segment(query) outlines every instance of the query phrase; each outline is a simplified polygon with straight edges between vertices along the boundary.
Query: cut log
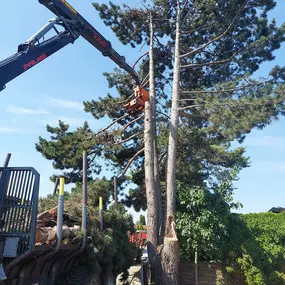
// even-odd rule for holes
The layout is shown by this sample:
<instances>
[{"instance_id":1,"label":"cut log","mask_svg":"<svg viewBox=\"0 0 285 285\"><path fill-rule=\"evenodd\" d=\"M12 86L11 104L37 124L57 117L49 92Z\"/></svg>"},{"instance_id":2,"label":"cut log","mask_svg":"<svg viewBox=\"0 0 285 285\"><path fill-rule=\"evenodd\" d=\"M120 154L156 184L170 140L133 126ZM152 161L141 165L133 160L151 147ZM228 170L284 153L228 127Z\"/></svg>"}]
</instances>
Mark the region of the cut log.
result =
<instances>
[{"instance_id":1,"label":"cut log","mask_svg":"<svg viewBox=\"0 0 285 285\"><path fill-rule=\"evenodd\" d=\"M55 207L37 215L36 241L36 245L47 244L55 244L57 239L57 221L58 207ZM75 237L77 236L77 232L80 230L80 226L76 225L79 222L67 213L64 213L63 216L62 239L65 242L72 242Z\"/></svg>"},{"instance_id":2,"label":"cut log","mask_svg":"<svg viewBox=\"0 0 285 285\"><path fill-rule=\"evenodd\" d=\"M58 207L55 207L49 210L45 211L44 212L37 215L37 220L49 219L56 216Z\"/></svg>"},{"instance_id":3,"label":"cut log","mask_svg":"<svg viewBox=\"0 0 285 285\"><path fill-rule=\"evenodd\" d=\"M57 217L57 213L58 207L55 207L51 209L37 215L37 226L40 227L53 227L56 225ZM68 213L64 213L63 216L63 224L69 226L69 227L73 227L75 224L79 222L78 220L73 217L69 214Z\"/></svg>"},{"instance_id":4,"label":"cut log","mask_svg":"<svg viewBox=\"0 0 285 285\"><path fill-rule=\"evenodd\" d=\"M55 240L56 242L57 234L57 227L52 227L54 228L48 227L44 227L46 228L37 228L36 231L36 244L54 244Z\"/></svg>"},{"instance_id":5,"label":"cut log","mask_svg":"<svg viewBox=\"0 0 285 285\"><path fill-rule=\"evenodd\" d=\"M57 235L57 226L53 227L37 227L36 232L36 243L37 245L44 244L54 244L56 243ZM70 240L70 241L75 238L78 231L80 230L80 226L75 225L74 227L63 226L62 231L63 232L62 239L65 240Z\"/></svg>"}]
</instances>

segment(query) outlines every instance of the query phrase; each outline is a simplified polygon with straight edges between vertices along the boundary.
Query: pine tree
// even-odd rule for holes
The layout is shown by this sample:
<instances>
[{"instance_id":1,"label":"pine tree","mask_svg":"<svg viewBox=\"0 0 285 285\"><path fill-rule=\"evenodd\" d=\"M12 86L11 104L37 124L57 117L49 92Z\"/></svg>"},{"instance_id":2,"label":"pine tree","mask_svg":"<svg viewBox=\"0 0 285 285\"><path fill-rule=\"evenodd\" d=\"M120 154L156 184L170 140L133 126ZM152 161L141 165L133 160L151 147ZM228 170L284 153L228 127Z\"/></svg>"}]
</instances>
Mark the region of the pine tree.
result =
<instances>
[{"instance_id":1,"label":"pine tree","mask_svg":"<svg viewBox=\"0 0 285 285\"><path fill-rule=\"evenodd\" d=\"M158 150L157 155L160 168L160 180L165 182L169 170L166 162L172 158L168 153L169 120L170 106L174 103L171 99L171 91L177 89L177 84L170 85L177 74L173 69L175 65L174 56L177 22L180 26L179 47L180 75L177 80L179 84L178 95L175 108L179 115L177 134L176 165L176 183L185 184L190 188L218 183L236 166L238 170L248 166L248 160L244 156L245 148L230 149L232 141L242 142L253 128L264 128L284 112L284 68L276 66L269 74L267 78L254 79L253 75L263 62L274 59L273 52L279 48L284 39L284 25L279 28L274 20L269 23L268 14L276 4L273 0L247 0L211 1L207 0L189 1L172 1L158 0L149 2L138 8L132 8L125 5L121 7L113 4L94 4L105 24L110 26L122 43L136 47L143 44L150 45L149 20L149 13L152 12L154 21L154 63L156 101L158 101L156 116L158 124ZM139 138L142 131L142 117L132 124L133 118L124 117L123 101L130 97L132 91L131 78L117 69L113 74L105 74L111 88L116 87L120 97L108 96L97 101L85 102L85 110L98 119L106 115L117 122L124 129L130 122L132 127L127 129L126 137L132 137L122 147L108 148L104 151L105 157L112 161L114 166L124 168L127 164L143 146L143 141ZM138 185L138 189L133 189L125 200L128 205L135 205L136 209L145 208L144 164L142 153L134 159L136 169L131 174L132 181ZM142 59L139 72L143 83L148 81L150 55ZM161 182L163 202L165 202L165 197L168 186ZM173 203L180 199L173 190L171 195ZM181 21L176 22L179 9ZM43 146L48 141L42 141ZM50 159L56 159L54 154ZM64 161L62 156L58 161ZM60 137L56 140L61 141Z\"/></svg>"}]
</instances>

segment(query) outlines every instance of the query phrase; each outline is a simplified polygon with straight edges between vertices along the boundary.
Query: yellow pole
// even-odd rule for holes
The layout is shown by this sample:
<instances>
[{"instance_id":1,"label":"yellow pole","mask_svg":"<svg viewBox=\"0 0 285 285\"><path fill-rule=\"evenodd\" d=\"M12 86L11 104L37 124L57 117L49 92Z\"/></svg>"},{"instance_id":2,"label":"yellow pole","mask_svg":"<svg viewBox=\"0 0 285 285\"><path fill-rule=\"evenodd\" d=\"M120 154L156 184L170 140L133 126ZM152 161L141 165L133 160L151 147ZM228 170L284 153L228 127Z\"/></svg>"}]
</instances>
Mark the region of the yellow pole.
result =
<instances>
[{"instance_id":1,"label":"yellow pole","mask_svg":"<svg viewBox=\"0 0 285 285\"><path fill-rule=\"evenodd\" d=\"M60 184L58 200L57 226L57 241L56 248L58 251L61 245L62 237L63 218L64 208L64 179L62 176L60 179Z\"/></svg>"},{"instance_id":2,"label":"yellow pole","mask_svg":"<svg viewBox=\"0 0 285 285\"><path fill-rule=\"evenodd\" d=\"M60 182L59 195L62 196L64 195L64 177L61 177L60 180Z\"/></svg>"},{"instance_id":3,"label":"yellow pole","mask_svg":"<svg viewBox=\"0 0 285 285\"><path fill-rule=\"evenodd\" d=\"M103 210L103 197L99 197L99 209L100 211Z\"/></svg>"},{"instance_id":4,"label":"yellow pole","mask_svg":"<svg viewBox=\"0 0 285 285\"><path fill-rule=\"evenodd\" d=\"M100 230L103 231L103 197L99 197L99 209L100 225Z\"/></svg>"}]
</instances>

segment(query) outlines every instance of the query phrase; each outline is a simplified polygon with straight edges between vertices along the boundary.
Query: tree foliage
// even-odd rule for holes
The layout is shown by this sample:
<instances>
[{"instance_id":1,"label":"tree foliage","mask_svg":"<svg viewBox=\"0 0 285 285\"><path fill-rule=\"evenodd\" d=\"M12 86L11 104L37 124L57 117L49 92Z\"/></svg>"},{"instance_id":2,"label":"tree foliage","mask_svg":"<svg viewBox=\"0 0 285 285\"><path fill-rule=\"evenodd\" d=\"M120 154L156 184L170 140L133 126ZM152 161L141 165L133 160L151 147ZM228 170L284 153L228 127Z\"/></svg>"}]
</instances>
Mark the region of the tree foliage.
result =
<instances>
[{"instance_id":1,"label":"tree foliage","mask_svg":"<svg viewBox=\"0 0 285 285\"><path fill-rule=\"evenodd\" d=\"M185 259L193 260L195 252L196 250L199 254L199 260L205 260L207 261L214 260L218 262L224 261L224 244L230 236L229 226L229 222L231 214L231 210L241 206L233 201L233 181L237 179L237 171L234 169L223 182L219 185L212 186L212 188L199 186L188 188L188 185L179 184L178 189L179 201L177 211L177 226L178 230L182 256Z\"/></svg>"},{"instance_id":2,"label":"tree foliage","mask_svg":"<svg viewBox=\"0 0 285 285\"><path fill-rule=\"evenodd\" d=\"M180 1L182 12L180 48L181 58L181 92L177 158L177 175L178 193L176 200L181 205L181 234L183 238L190 234L196 242L183 249L188 254L198 242L204 244L210 240L209 246L215 247L216 240L211 239L213 233L222 225L221 232L225 223L223 217L234 204L227 200L232 191L223 193L219 189L223 182L228 180L233 169L240 170L250 165L245 155L245 147L232 148L232 141L243 142L252 129L257 128L262 129L284 114L284 67L275 66L264 78L254 78L255 73L263 63L274 59L274 53L284 41L285 25L278 26L275 20L270 20L268 16L277 3L272 0L231 0L227 1L206 0L188 1ZM133 85L130 76L117 69L112 73L105 73L110 88L115 88L119 96L111 95L84 103L85 111L91 113L96 120L106 117L117 121L117 127L112 129L111 140L101 142L86 126L70 133L64 126L47 129L52 135L50 141L42 138L36 148L48 159L53 160L55 167L62 170L76 168L76 175L71 171L73 182L80 179L82 149L89 149L89 171L100 171L92 153L97 152L121 172L128 162L144 145L140 134L143 128L143 119L139 120L126 129L123 128L134 119L130 116L121 118L125 113L123 105L132 94ZM169 126L169 116L171 84L173 77L173 57L176 10L177 1L156 0L144 2L141 7L130 7L126 5L104 4L93 3L95 8L106 25L110 27L122 43L136 48L149 46L149 10L154 13L156 91L158 104L157 119L158 153L161 181L165 181ZM128 206L132 205L138 210L146 207L144 180L144 162L142 153L135 161L130 178L138 187L133 189L125 200ZM148 66L149 57L145 56L141 61L138 71L143 83L147 82ZM123 139L137 135L118 146L113 140L118 137ZM71 158L72 144L69 148L70 141L78 143L75 155ZM189 225L182 221L191 220L193 214L196 222ZM162 197L165 198L165 183L162 182ZM199 232L198 224L204 229L208 228L208 232ZM94 135L90 141L86 140L90 133ZM211 208L212 216L206 211ZM209 220L215 216L213 223ZM123 134L118 129L124 129Z\"/></svg>"},{"instance_id":3,"label":"tree foliage","mask_svg":"<svg viewBox=\"0 0 285 285\"><path fill-rule=\"evenodd\" d=\"M285 273L283 264L285 260L285 249L284 245L285 235L285 214L263 213L257 214L245 214L235 218L231 221L237 223L234 227L236 231L232 233L232 244L236 243L232 250L236 250L235 255L236 257L235 262L240 266L244 273L248 285L268 285L266 284L278 285L285 284Z\"/></svg>"},{"instance_id":4,"label":"tree foliage","mask_svg":"<svg viewBox=\"0 0 285 285\"><path fill-rule=\"evenodd\" d=\"M110 206L103 216L104 230L100 232L99 203L99 196L104 197L104 202L108 203L113 187L112 182L104 178L88 182L87 191L88 195L87 199L88 203L87 212L87 227L88 245L85 251L86 257L83 261L84 264L97 271L99 270L103 272L110 268L115 276L126 271L132 265L133 261L137 254L135 246L129 242L127 231L134 232L134 225L132 217L125 209L123 205L119 204L117 209L114 205ZM65 211L70 215L77 220L78 225L81 225L82 211L82 185L78 184L69 192L65 193ZM40 198L39 205L39 211L42 212L57 206L57 195L49 195L45 198Z\"/></svg>"},{"instance_id":5,"label":"tree foliage","mask_svg":"<svg viewBox=\"0 0 285 285\"><path fill-rule=\"evenodd\" d=\"M183 65L194 64L189 67L183 67L181 71L181 89L182 95L181 110L178 152L178 173L189 182L196 184L206 180L215 173L236 166L240 169L249 165L243 156L245 149L241 148L232 149L230 143L234 140L243 141L248 133L254 128L263 128L283 113L284 93L277 88L284 80L284 69L277 66L268 74L268 78L257 80L251 76L260 66L263 62L273 60L273 53L284 40L284 26L278 27L275 20L269 21L268 14L275 6L275 1L200 1L180 1L183 8L182 23L181 54L189 54L183 58ZM113 30L122 43L136 47L144 43L149 43L148 11L153 10L155 20L156 56L156 90L161 108L158 111L169 110L169 101L162 99L162 95L169 95L169 85L173 78L172 67L175 29L174 25L176 1L150 1L146 4L148 9L112 4L94 4L105 24ZM116 87L121 99L128 97L130 88L125 76L116 71L106 76L111 87ZM166 151L166 141L168 129L168 120L158 112L160 152L161 157ZM137 192L144 190L140 186L135 194L133 190L131 195L136 206L135 198L143 196ZM140 68L141 74L145 74L144 70L147 65L147 57L142 63ZM103 101L93 102L94 112ZM164 170L164 162L162 158L162 181ZM188 176L184 170L187 166Z\"/></svg>"}]
</instances>

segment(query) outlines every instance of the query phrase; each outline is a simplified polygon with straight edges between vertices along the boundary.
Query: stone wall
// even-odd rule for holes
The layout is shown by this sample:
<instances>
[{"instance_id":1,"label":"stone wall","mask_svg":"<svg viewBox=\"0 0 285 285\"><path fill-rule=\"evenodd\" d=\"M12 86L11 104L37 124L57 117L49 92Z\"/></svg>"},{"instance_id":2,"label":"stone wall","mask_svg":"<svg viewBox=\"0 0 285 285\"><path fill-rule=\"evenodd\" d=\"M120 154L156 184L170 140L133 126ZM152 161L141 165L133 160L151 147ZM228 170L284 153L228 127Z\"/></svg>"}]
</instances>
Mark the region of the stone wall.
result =
<instances>
[{"instance_id":1,"label":"stone wall","mask_svg":"<svg viewBox=\"0 0 285 285\"><path fill-rule=\"evenodd\" d=\"M244 281L242 276L237 276L229 278L224 276L220 266L216 264L208 263L198 263L198 275L199 285L245 285ZM180 267L180 285L195 285L195 268L194 263L182 261Z\"/></svg>"}]
</instances>

